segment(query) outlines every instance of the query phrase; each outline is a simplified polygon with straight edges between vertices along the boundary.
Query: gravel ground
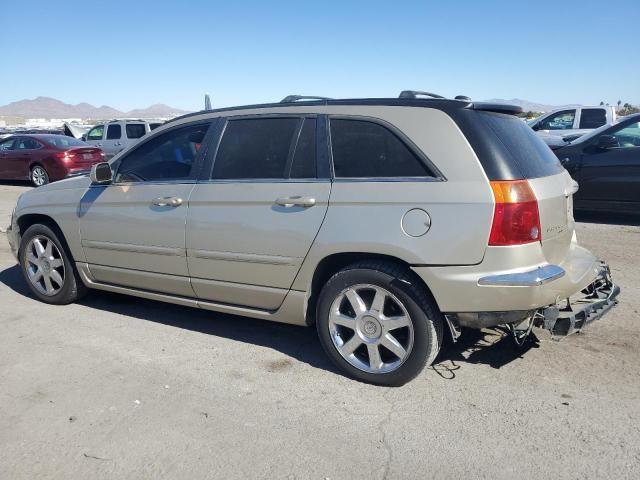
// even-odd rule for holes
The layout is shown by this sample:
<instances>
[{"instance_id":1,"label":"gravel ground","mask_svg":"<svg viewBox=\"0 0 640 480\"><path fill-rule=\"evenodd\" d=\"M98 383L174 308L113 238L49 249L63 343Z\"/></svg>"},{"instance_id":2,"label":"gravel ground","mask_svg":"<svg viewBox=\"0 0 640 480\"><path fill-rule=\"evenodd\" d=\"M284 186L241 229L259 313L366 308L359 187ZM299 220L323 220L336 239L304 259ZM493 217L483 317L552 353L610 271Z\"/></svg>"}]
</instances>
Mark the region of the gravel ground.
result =
<instances>
[{"instance_id":1,"label":"gravel ground","mask_svg":"<svg viewBox=\"0 0 640 480\"><path fill-rule=\"evenodd\" d=\"M12 480L42 478L296 478L307 479L378 478L603 479L640 478L640 229L638 220L621 219L618 224L603 224L604 218L589 218L578 226L579 241L610 262L615 279L622 287L619 306L584 332L558 342L536 329L537 343L518 356L498 331L466 332L462 343L445 347L435 365L405 387L393 389L374 387L352 381L337 373L325 358L312 329L268 323L98 292L77 304L61 307L48 306L31 298L4 238L0 245L0 478ZM6 226L16 197L28 186L0 183L0 227Z\"/></svg>"}]
</instances>

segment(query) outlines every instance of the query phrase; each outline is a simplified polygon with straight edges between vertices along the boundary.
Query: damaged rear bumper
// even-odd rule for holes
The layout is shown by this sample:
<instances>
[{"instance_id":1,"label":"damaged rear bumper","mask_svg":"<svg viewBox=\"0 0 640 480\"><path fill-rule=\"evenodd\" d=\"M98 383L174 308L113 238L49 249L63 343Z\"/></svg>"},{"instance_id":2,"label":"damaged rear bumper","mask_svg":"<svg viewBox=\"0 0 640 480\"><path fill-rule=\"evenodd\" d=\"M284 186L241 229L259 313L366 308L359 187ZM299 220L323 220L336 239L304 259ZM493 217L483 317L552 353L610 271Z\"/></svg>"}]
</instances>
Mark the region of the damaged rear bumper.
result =
<instances>
[{"instance_id":1,"label":"damaged rear bumper","mask_svg":"<svg viewBox=\"0 0 640 480\"><path fill-rule=\"evenodd\" d=\"M601 318L606 314L618 303L617 298L621 289L612 281L609 266L601 261L601 270L594 282L577 294L567 298L561 305L553 305L542 310L543 318L538 321L538 326L546 329L556 336L566 336L581 330L589 324Z\"/></svg>"}]
</instances>

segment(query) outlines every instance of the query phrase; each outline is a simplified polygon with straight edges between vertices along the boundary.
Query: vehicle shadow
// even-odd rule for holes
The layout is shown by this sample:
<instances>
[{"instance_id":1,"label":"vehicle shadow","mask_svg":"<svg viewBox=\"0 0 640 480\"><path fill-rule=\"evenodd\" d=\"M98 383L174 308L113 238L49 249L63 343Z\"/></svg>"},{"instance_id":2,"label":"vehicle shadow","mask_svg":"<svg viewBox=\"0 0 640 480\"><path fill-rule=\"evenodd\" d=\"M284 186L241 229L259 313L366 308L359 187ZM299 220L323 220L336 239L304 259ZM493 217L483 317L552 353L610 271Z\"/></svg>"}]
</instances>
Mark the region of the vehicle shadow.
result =
<instances>
[{"instance_id":1,"label":"vehicle shadow","mask_svg":"<svg viewBox=\"0 0 640 480\"><path fill-rule=\"evenodd\" d=\"M640 215L626 214L617 214L594 212L574 211L574 217L577 222L586 223L619 225L632 226L640 226Z\"/></svg>"},{"instance_id":2,"label":"vehicle shadow","mask_svg":"<svg viewBox=\"0 0 640 480\"><path fill-rule=\"evenodd\" d=\"M520 348L516 348L506 331L501 328L486 328L482 330L464 329L458 341L454 344L450 335L445 335L443 347L431 368L443 378L451 380L456 377L456 371L461 368L461 363L474 364L483 364L498 369L522 357L530 350L539 347L539 340L533 331L526 343Z\"/></svg>"},{"instance_id":3,"label":"vehicle shadow","mask_svg":"<svg viewBox=\"0 0 640 480\"><path fill-rule=\"evenodd\" d=\"M86 307L174 327L269 348L316 368L340 374L323 352L318 340L315 329L298 326L265 321L158 302L109 292L94 291L78 303ZM514 351L509 339L498 330L465 330L459 341L454 344L447 338L433 368L443 378L454 379L456 370L464 363L485 364L495 368L499 368L521 357L530 348L535 348L537 341L530 342L529 346L519 351ZM17 264L0 272L0 283L23 296L33 299Z\"/></svg>"}]
</instances>

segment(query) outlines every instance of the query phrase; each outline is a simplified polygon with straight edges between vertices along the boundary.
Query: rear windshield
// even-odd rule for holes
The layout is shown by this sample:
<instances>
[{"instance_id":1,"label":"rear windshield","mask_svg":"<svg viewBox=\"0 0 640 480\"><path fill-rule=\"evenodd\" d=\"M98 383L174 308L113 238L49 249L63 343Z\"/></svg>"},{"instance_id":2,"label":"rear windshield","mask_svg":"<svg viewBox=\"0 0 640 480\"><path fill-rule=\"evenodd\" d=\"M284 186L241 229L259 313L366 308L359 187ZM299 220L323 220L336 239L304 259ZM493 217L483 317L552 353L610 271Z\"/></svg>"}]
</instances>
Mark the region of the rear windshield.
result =
<instances>
[{"instance_id":1,"label":"rear windshield","mask_svg":"<svg viewBox=\"0 0 640 480\"><path fill-rule=\"evenodd\" d=\"M458 123L472 145L490 180L506 180L539 178L556 174L562 172L563 168L558 159L547 145L534 132L524 121L514 116L484 111L465 110L457 117Z\"/></svg>"},{"instance_id":2,"label":"rear windshield","mask_svg":"<svg viewBox=\"0 0 640 480\"><path fill-rule=\"evenodd\" d=\"M43 138L48 144L61 148L66 148L84 146L89 146L83 142L72 137L66 136L48 136Z\"/></svg>"}]
</instances>

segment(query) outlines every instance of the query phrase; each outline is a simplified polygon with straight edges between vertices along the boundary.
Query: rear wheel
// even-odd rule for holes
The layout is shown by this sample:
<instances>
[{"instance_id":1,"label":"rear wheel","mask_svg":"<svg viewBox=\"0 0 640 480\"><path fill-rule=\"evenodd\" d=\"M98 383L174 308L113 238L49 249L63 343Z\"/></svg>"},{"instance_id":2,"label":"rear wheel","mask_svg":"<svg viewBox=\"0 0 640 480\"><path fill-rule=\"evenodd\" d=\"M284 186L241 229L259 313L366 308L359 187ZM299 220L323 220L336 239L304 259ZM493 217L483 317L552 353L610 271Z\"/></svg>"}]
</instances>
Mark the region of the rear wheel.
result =
<instances>
[{"instance_id":1,"label":"rear wheel","mask_svg":"<svg viewBox=\"0 0 640 480\"><path fill-rule=\"evenodd\" d=\"M54 231L46 225L37 224L28 228L22 237L19 252L20 265L25 279L31 291L38 299L46 303L62 305L73 302L80 298L86 293L87 289L81 281L74 265L60 240Z\"/></svg>"},{"instance_id":2,"label":"rear wheel","mask_svg":"<svg viewBox=\"0 0 640 480\"><path fill-rule=\"evenodd\" d=\"M323 288L318 301L316 323L321 344L332 361L342 370L355 379L379 385L400 386L417 376L425 366L431 364L439 351L442 335L442 317L434 302L413 274L400 266L383 261L358 263L348 267L334 275Z\"/></svg>"},{"instance_id":3,"label":"rear wheel","mask_svg":"<svg viewBox=\"0 0 640 480\"><path fill-rule=\"evenodd\" d=\"M36 165L31 168L30 178L33 185L37 187L44 185L49 183L49 177L47 171L41 165Z\"/></svg>"}]
</instances>

